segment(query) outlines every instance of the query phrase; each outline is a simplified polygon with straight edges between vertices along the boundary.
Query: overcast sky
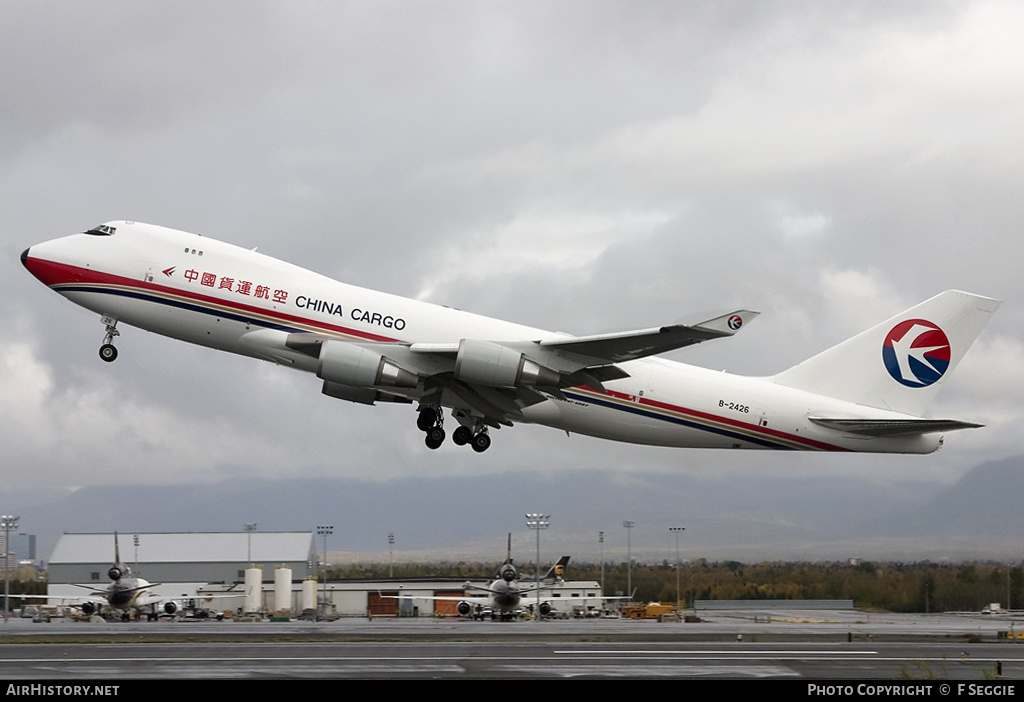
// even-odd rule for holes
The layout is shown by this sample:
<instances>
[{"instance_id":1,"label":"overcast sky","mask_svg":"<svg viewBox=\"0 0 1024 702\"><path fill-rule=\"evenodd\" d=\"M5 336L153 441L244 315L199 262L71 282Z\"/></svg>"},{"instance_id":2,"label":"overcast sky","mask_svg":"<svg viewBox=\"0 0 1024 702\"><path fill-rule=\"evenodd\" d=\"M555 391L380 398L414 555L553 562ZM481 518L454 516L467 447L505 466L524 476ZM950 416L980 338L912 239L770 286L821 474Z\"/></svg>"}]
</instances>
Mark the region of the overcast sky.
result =
<instances>
[{"instance_id":1,"label":"overcast sky","mask_svg":"<svg viewBox=\"0 0 1024 702\"><path fill-rule=\"evenodd\" d=\"M1024 5L1013 1L923 2L57 2L9 0L0 5L0 243L0 444L7 489L128 483L183 484L223 479L358 476L376 480L589 467L614 471L858 476L875 481L955 478L982 461L1018 453L1024 398L1024 328L1020 275L1024 213ZM951 434L937 455L900 457L689 451L618 445L529 425L501 429L483 456L450 444L429 452L409 406L359 406L323 397L317 378L122 327L116 364L99 361L100 319L41 286L17 260L25 247L114 219L145 221L227 240L356 284L549 329L585 334L684 322L746 306L763 314L743 335L670 354L676 360L754 375L775 373L943 289L960 288L1005 301L928 414L984 423L988 428Z\"/></svg>"}]
</instances>

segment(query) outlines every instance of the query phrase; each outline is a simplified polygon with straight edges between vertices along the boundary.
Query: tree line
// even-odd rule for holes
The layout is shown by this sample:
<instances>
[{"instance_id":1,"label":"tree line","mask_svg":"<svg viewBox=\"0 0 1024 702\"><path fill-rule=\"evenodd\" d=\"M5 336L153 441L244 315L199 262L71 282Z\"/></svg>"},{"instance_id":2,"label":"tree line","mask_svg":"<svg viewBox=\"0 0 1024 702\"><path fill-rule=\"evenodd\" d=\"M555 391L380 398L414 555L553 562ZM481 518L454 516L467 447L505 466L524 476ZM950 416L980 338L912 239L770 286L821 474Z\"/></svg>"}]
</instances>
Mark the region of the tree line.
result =
<instances>
[{"instance_id":1,"label":"tree line","mask_svg":"<svg viewBox=\"0 0 1024 702\"><path fill-rule=\"evenodd\" d=\"M903 563L863 561L855 564L840 562L764 562L747 564L736 561L713 562L700 559L679 566L680 599L689 607L694 600L797 599L853 599L855 607L902 612L977 611L997 601L1004 608L1024 609L1024 568L1001 563L979 562L954 564L925 561ZM605 564L604 589L606 595L627 592L627 579L632 581L636 601L676 601L676 567L667 561L652 564L634 564L630 575L627 562ZM393 564L394 578L425 578L444 577L486 579L494 577L496 569L494 563L450 562ZM389 577L389 564L359 562L329 571L330 579L385 579ZM570 563L565 579L601 581L601 564ZM533 575L532 564L521 567L521 577L528 579Z\"/></svg>"}]
</instances>

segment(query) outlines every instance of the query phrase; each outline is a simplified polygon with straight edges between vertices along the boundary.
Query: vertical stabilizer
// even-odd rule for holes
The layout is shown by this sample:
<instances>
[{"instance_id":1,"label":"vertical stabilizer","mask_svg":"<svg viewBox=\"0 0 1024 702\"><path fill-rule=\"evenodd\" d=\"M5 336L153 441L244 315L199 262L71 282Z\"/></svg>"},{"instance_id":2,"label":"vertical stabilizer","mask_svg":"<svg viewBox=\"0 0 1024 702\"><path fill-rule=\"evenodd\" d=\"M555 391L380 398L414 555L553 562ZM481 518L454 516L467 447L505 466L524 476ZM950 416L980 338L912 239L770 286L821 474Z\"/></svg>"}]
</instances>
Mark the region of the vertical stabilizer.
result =
<instances>
[{"instance_id":1,"label":"vertical stabilizer","mask_svg":"<svg viewBox=\"0 0 1024 702\"><path fill-rule=\"evenodd\" d=\"M778 384L871 407L920 416L986 324L999 305L1000 301L964 292L951 290L940 294L775 376L774 381Z\"/></svg>"}]
</instances>

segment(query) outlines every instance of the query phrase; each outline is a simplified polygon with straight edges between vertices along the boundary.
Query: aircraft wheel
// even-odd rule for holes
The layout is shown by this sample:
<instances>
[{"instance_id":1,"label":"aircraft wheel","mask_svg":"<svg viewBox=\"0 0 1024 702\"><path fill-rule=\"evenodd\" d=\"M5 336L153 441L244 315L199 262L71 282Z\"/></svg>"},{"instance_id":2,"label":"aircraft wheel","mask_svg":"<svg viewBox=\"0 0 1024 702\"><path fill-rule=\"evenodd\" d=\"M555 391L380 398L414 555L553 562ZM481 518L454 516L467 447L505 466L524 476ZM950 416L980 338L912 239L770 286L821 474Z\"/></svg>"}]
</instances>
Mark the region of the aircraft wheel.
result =
<instances>
[{"instance_id":1,"label":"aircraft wheel","mask_svg":"<svg viewBox=\"0 0 1024 702\"><path fill-rule=\"evenodd\" d=\"M433 409L425 408L419 411L417 421L417 426L421 431L428 432L437 424L437 414Z\"/></svg>"},{"instance_id":2,"label":"aircraft wheel","mask_svg":"<svg viewBox=\"0 0 1024 702\"><path fill-rule=\"evenodd\" d=\"M427 433L425 440L427 447L431 449L436 449L441 446L445 438L445 433L443 429L439 427L432 427Z\"/></svg>"},{"instance_id":3,"label":"aircraft wheel","mask_svg":"<svg viewBox=\"0 0 1024 702\"><path fill-rule=\"evenodd\" d=\"M474 451L480 453L485 451L491 446L491 440L488 434L484 433L480 433L472 437L471 445Z\"/></svg>"},{"instance_id":4,"label":"aircraft wheel","mask_svg":"<svg viewBox=\"0 0 1024 702\"><path fill-rule=\"evenodd\" d=\"M111 344L103 344L99 350L99 355L102 360L106 362L112 362L117 358L118 352L115 346Z\"/></svg>"},{"instance_id":5,"label":"aircraft wheel","mask_svg":"<svg viewBox=\"0 0 1024 702\"><path fill-rule=\"evenodd\" d=\"M455 444L460 446L468 444L472 439L472 432L467 426L460 426L453 431L452 440Z\"/></svg>"}]
</instances>

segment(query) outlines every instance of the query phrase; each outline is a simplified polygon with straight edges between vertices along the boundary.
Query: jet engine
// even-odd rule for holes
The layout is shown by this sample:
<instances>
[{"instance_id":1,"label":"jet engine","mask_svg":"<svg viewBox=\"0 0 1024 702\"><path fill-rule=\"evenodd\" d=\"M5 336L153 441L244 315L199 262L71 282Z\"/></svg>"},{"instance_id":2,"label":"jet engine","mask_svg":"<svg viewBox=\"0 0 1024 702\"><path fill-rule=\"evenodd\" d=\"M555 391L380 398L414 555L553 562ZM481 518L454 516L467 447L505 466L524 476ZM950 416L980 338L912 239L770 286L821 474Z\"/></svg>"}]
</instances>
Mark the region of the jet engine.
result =
<instances>
[{"instance_id":1,"label":"jet engine","mask_svg":"<svg viewBox=\"0 0 1024 702\"><path fill-rule=\"evenodd\" d=\"M337 384L359 388L382 386L414 388L418 385L418 376L404 369L378 353L348 342L336 341L326 341L321 345L317 375L321 379Z\"/></svg>"},{"instance_id":2,"label":"jet engine","mask_svg":"<svg viewBox=\"0 0 1024 702\"><path fill-rule=\"evenodd\" d=\"M108 571L108 576L110 580L115 581L119 581L124 574L116 565L111 567Z\"/></svg>"},{"instance_id":3,"label":"jet engine","mask_svg":"<svg viewBox=\"0 0 1024 702\"><path fill-rule=\"evenodd\" d=\"M81 609L82 613L86 616L90 616L98 611L99 608L97 604L92 602L86 602L81 605Z\"/></svg>"},{"instance_id":4,"label":"jet engine","mask_svg":"<svg viewBox=\"0 0 1024 702\"><path fill-rule=\"evenodd\" d=\"M546 616L550 614L552 610L552 605L548 602L542 602L540 605L540 612L542 616Z\"/></svg>"},{"instance_id":5,"label":"jet engine","mask_svg":"<svg viewBox=\"0 0 1024 702\"><path fill-rule=\"evenodd\" d=\"M469 602L461 601L457 605L456 609L458 613L462 616L466 616L470 614L472 610L472 606Z\"/></svg>"},{"instance_id":6,"label":"jet engine","mask_svg":"<svg viewBox=\"0 0 1024 702\"><path fill-rule=\"evenodd\" d=\"M172 615L178 612L180 608L180 606L177 602L173 601L168 601L164 603L162 608L164 612L169 615Z\"/></svg>"},{"instance_id":7,"label":"jet engine","mask_svg":"<svg viewBox=\"0 0 1024 702\"><path fill-rule=\"evenodd\" d=\"M461 339L459 346L454 375L456 379L466 382L495 387L516 387L534 385L558 387L561 378L560 374L527 358L521 353L498 343L474 339Z\"/></svg>"}]
</instances>

